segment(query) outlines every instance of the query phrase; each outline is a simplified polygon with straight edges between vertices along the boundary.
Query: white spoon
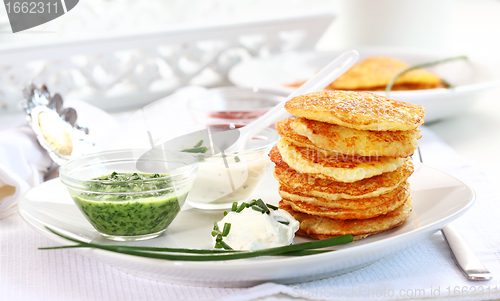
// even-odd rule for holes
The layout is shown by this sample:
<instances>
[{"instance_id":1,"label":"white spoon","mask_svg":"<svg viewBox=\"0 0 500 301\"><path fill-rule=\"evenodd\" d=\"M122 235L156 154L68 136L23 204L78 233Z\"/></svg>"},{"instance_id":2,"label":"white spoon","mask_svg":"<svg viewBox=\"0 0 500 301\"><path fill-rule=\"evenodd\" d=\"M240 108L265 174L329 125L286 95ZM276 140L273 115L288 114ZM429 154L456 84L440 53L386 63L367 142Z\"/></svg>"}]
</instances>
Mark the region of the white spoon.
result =
<instances>
[{"instance_id":1,"label":"white spoon","mask_svg":"<svg viewBox=\"0 0 500 301\"><path fill-rule=\"evenodd\" d=\"M265 114L254 121L243 127L238 128L239 134L237 141L226 149L223 151L226 153L236 152L244 150L249 140L250 140L258 133L279 119L285 118L289 113L284 108L285 103L292 98L303 94L321 91L332 82L353 66L357 61L359 57L359 52L352 50L342 54L307 81L291 94L284 100L278 104Z\"/></svg>"}]
</instances>

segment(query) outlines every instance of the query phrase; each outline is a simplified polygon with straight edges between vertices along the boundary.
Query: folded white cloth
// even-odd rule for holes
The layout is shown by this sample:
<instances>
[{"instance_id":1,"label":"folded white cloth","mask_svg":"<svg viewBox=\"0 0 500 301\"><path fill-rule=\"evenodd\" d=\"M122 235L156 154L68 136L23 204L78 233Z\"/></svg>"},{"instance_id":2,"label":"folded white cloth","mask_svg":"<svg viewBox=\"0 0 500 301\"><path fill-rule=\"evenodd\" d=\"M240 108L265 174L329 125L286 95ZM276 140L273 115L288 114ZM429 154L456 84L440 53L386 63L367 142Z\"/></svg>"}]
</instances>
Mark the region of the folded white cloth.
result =
<instances>
[{"instance_id":1,"label":"folded white cloth","mask_svg":"<svg viewBox=\"0 0 500 301\"><path fill-rule=\"evenodd\" d=\"M0 219L8 216L15 212L17 201L21 195L31 188L42 183L45 175L53 163L44 149L40 146L32 129L28 125L9 129L0 132ZM65 102L65 107L71 107L77 110L78 116L77 122L82 125L89 126L92 138L96 143L95 151L106 148L110 137L116 132L119 127L117 122L107 113L85 102L76 100Z\"/></svg>"},{"instance_id":2,"label":"folded white cloth","mask_svg":"<svg viewBox=\"0 0 500 301\"><path fill-rule=\"evenodd\" d=\"M30 188L42 183L45 174L49 169L52 162L45 150L39 145L32 129L27 126L1 131L0 134L0 218L3 218L13 213L15 208L16 203L19 197Z\"/></svg>"}]
</instances>

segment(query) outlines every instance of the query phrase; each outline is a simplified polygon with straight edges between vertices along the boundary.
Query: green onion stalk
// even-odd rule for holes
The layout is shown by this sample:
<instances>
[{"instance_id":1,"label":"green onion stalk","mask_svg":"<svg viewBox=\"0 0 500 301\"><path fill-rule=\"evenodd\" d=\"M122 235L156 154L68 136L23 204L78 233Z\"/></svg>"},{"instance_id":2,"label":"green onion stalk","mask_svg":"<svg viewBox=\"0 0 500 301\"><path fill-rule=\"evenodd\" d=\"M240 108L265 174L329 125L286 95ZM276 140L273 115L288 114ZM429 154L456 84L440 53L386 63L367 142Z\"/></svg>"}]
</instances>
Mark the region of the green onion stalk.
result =
<instances>
[{"instance_id":1,"label":"green onion stalk","mask_svg":"<svg viewBox=\"0 0 500 301\"><path fill-rule=\"evenodd\" d=\"M429 67L440 64L455 60L464 59L468 59L467 56L455 56L457 57L452 57L444 59L415 65L408 67L408 68L401 71L392 78L386 86L385 91L388 97L391 90L395 82L399 77L408 72L415 69ZM453 88L453 85L442 79L443 83L448 87L446 88Z\"/></svg>"},{"instance_id":2,"label":"green onion stalk","mask_svg":"<svg viewBox=\"0 0 500 301\"><path fill-rule=\"evenodd\" d=\"M77 244L74 245L58 246L52 247L38 248L41 250L47 250L77 248L93 248L118 253L140 257L166 260L185 261L221 261L242 259L263 256L305 256L326 253L334 250L329 249L323 249L335 246L349 243L353 241L352 235L345 235L309 242L253 251L246 251L219 249L212 250L204 249L168 248L137 246L129 246L107 245L86 242L66 236L52 229L47 227L47 229L56 235Z\"/></svg>"}]
</instances>

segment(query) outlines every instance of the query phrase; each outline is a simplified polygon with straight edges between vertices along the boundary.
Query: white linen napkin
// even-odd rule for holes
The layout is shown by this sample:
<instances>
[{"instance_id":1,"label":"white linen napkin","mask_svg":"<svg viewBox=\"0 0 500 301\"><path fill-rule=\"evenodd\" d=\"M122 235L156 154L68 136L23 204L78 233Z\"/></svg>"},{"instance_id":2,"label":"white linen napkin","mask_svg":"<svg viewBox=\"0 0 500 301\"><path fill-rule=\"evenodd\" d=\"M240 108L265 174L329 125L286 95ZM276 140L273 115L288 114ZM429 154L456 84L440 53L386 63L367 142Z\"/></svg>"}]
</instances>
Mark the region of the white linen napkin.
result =
<instances>
[{"instance_id":1,"label":"white linen napkin","mask_svg":"<svg viewBox=\"0 0 500 301\"><path fill-rule=\"evenodd\" d=\"M28 125L9 129L0 132L0 219L4 218L15 212L17 201L21 195L31 188L42 183L45 175L53 163L44 149L40 146L32 129ZM72 107L77 111L78 117L77 122L81 125L88 126L92 137L96 144L95 151L108 147L109 137L112 137L119 127L118 123L107 113L85 102L76 100L65 101L65 107Z\"/></svg>"},{"instance_id":2,"label":"white linen napkin","mask_svg":"<svg viewBox=\"0 0 500 301\"><path fill-rule=\"evenodd\" d=\"M52 162L45 150L39 145L35 136L31 128L25 126L0 132L0 219L14 213L16 203L19 197L30 188L42 183L45 174L49 169Z\"/></svg>"}]
</instances>

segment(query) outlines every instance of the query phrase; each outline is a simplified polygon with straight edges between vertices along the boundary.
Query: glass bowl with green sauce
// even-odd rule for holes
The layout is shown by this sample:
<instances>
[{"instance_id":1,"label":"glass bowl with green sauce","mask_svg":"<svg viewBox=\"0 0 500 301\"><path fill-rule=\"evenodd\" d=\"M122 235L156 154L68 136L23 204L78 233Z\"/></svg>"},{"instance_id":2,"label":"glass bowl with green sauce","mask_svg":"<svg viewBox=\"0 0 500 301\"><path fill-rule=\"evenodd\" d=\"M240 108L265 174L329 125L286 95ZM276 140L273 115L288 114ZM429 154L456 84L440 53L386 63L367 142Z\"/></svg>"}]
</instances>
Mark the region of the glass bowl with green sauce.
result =
<instances>
[{"instance_id":1,"label":"glass bowl with green sauce","mask_svg":"<svg viewBox=\"0 0 500 301\"><path fill-rule=\"evenodd\" d=\"M70 195L84 216L97 231L106 238L117 241L130 241L150 239L158 236L165 231L180 211L192 187L197 174L198 160L190 154L168 152L157 149L151 150L122 150L103 152L80 157L70 161L61 166L60 171L61 181L67 188Z\"/></svg>"}]
</instances>

